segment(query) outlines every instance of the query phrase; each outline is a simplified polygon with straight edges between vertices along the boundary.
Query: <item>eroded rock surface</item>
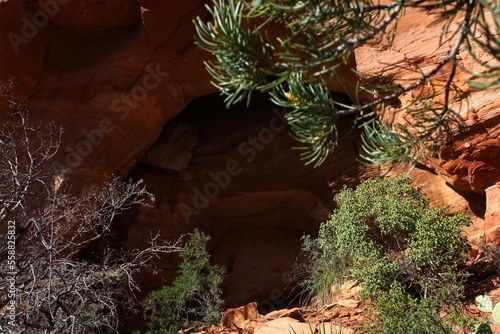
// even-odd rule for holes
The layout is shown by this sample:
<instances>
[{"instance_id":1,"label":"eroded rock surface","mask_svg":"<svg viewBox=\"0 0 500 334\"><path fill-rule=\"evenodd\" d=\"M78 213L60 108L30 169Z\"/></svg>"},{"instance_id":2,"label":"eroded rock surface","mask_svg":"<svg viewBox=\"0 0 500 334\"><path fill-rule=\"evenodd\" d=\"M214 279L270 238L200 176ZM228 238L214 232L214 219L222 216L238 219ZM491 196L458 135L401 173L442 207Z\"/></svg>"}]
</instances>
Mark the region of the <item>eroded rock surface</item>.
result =
<instances>
[{"instance_id":1,"label":"eroded rock surface","mask_svg":"<svg viewBox=\"0 0 500 334\"><path fill-rule=\"evenodd\" d=\"M15 80L14 97L30 106L32 119L46 123L53 121L64 128L62 149L56 160L59 165L68 168L75 192L87 184L106 181L114 174L144 178L149 188L158 198L153 209L141 209L121 219L120 239L130 248L143 246L152 232L161 231L163 238L172 238L198 227L213 237L210 246L215 261L229 268L224 288L230 304L241 304L253 298L278 307L284 300L285 274L289 272L299 252L301 234L314 232L333 207L332 197L344 184L353 185L379 172L356 162L358 148L356 134L343 141L338 151L319 169L305 167L291 147L294 143L270 106L259 106L250 111L226 112L222 106L202 101L188 116L178 116L189 102L215 92L202 63L209 56L193 44L194 27L192 21L197 15L208 16L202 1L145 0L81 1L53 0L48 8L37 1L2 0L0 6L0 81ZM500 171L499 107L500 91L472 92L466 87L467 73L459 73L457 83L466 93L456 97L460 112L470 127L469 135L444 148L439 161L423 162L428 167L413 174L416 183L421 184L434 204L450 203L454 209L470 211L476 218L471 234L477 238L497 238ZM342 84L332 83L332 90L352 90L357 86L352 70L355 66L364 75L403 84L415 73L388 68L387 63L415 64L431 67L442 59L451 46L445 43L436 54L440 26L425 12L410 11L401 22L392 47L368 46L356 50L356 56L338 74ZM176 273L174 258L164 258L159 264L163 271L160 277L143 276L141 282L145 291L157 287ZM426 92L414 91L398 101L404 103ZM462 61L468 65L471 60L462 52ZM3 106L0 120L6 116Z\"/></svg>"},{"instance_id":2,"label":"eroded rock surface","mask_svg":"<svg viewBox=\"0 0 500 334\"><path fill-rule=\"evenodd\" d=\"M135 168L134 177L144 179L149 190L156 194L156 203L153 209L141 209L131 217L126 237L129 248L141 247L149 231L160 231L163 237L171 238L196 228L203 230L212 237L210 245L213 260L227 268L228 272L223 284L227 304L233 307L256 299L267 312L285 306L295 285L290 283L289 277L300 254L301 238L304 234L315 234L320 222L326 220L334 205L332 198L333 189L339 190L346 184L353 186L363 179L377 175L378 169L366 166L357 161L358 140L356 134L351 134L323 166L317 169L304 165L297 151L291 149L295 144L286 127L278 110L266 103L248 110L225 110L218 95L214 95L197 101L165 128L164 134L180 133L172 128L197 129L187 133L182 142L197 142L185 169L169 168L166 162L163 168L146 155L146 159ZM171 263L161 263L166 278L176 268ZM159 278L147 280L151 287L158 287L163 281ZM157 157L163 156L161 150L154 148ZM165 146L165 155L171 151ZM158 158L163 162L169 159Z\"/></svg>"},{"instance_id":3,"label":"eroded rock surface","mask_svg":"<svg viewBox=\"0 0 500 334\"><path fill-rule=\"evenodd\" d=\"M474 211L474 239L495 240L492 228L500 223L495 215L498 199L496 188L500 179L500 111L498 107L500 99L500 90L476 91L470 89L467 82L475 78L470 72L461 70L464 66L471 71L484 72L485 68L478 65L464 48L459 51L458 68L454 82L458 92L452 94L450 105L463 119L468 131L465 137L457 136L453 144L443 147L433 159L425 159L420 162L436 173L454 190L455 194L443 188L443 182L438 181L434 187L428 180L435 179L429 172L429 179L420 175L416 183L426 185L431 202L458 204L459 199L475 198L470 205L476 209L468 208L468 212ZM364 46L356 50L358 69L361 73L375 81L384 81L407 86L421 75L414 70L418 68L425 73L432 69L447 56L453 47L455 39L451 34L440 35L443 29L442 22L436 21L436 17L425 11L409 8L399 23L394 42L391 46L381 44ZM445 65L430 81L437 92L433 102L441 104L444 100L444 87L453 67ZM398 102L403 106L407 105L415 99L423 99L431 95L428 85L402 95ZM467 193L486 195L486 214L479 209L478 196L467 195ZM405 122L404 115L397 107L390 106L389 110L400 122ZM456 30L459 24L455 22L450 25L450 31ZM432 187L436 188L441 187L444 192L438 191L434 197ZM490 57L483 60L492 64L495 60Z\"/></svg>"}]
</instances>

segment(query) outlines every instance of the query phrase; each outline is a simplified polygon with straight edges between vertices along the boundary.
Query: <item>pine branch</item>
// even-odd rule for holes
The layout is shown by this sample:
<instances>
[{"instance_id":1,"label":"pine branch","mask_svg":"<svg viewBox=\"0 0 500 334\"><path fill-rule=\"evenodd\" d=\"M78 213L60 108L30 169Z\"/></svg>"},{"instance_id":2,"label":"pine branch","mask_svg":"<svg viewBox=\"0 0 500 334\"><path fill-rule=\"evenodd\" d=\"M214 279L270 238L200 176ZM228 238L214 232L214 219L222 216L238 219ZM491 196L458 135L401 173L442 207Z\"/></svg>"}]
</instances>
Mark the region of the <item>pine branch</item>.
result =
<instances>
[{"instance_id":1,"label":"pine branch","mask_svg":"<svg viewBox=\"0 0 500 334\"><path fill-rule=\"evenodd\" d=\"M199 18L195 21L197 32L196 43L216 57L216 62L207 62L207 69L215 80L214 84L226 98L227 107L244 99L249 103L252 93L257 91L269 94L272 102L289 110L285 116L297 141L301 144L302 158L318 167L339 143L336 122L341 115L356 114L357 118L352 126L364 128L364 157L368 162L396 164L406 160L417 160L425 150L437 147L431 143L439 138L439 144L449 140L462 123L456 112L450 108L450 93L455 89L453 82L456 73L458 52L465 45L472 57L487 70L482 73L476 73L480 81L470 82L471 88L484 89L500 86L500 64L481 62L480 53L485 51L498 61L500 56L499 21L500 8L484 0L400 0L385 4L375 4L370 0L330 1L324 0L276 0L272 1L214 0L213 7L207 7L214 18L212 23L203 23ZM352 56L353 49L370 41L385 40L391 42L402 11L408 7L425 9L444 24L440 42L456 40L449 54L433 68L405 87L401 87L371 102L345 107L333 100L327 85L335 74L337 68ZM415 101L415 106L405 106L403 110L411 120L411 126L382 122L376 112L377 108L383 108L386 102L395 100L403 94L428 84L451 62L452 69L444 88L444 103L437 104L432 93L425 101ZM453 31L451 23L461 19L460 29ZM369 90L360 84L359 90Z\"/></svg>"}]
</instances>

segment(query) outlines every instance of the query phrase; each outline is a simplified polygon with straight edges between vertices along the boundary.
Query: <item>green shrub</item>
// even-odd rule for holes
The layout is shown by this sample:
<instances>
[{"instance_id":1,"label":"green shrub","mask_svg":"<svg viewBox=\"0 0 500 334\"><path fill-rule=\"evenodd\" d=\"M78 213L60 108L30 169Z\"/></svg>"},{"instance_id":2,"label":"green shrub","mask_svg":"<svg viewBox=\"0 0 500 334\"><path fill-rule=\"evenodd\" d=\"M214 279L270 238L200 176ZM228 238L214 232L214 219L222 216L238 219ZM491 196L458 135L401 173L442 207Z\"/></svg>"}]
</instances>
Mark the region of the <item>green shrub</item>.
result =
<instances>
[{"instance_id":1,"label":"green shrub","mask_svg":"<svg viewBox=\"0 0 500 334\"><path fill-rule=\"evenodd\" d=\"M465 263L468 245L461 233L462 228L471 222L466 216L461 214L449 215L445 208L430 209L426 200L420 190L411 186L408 178L399 177L392 179L365 181L355 190L345 188L335 198L339 207L333 212L328 221L322 224L318 238L314 240L306 239L304 248L312 255L311 276L305 283L313 295L325 296L332 286L340 285L346 277L357 279L363 288L363 296L375 300L375 308L380 315L376 332L399 333L426 333L430 323L441 322L440 317L443 305L458 305L458 299L463 289L463 273L460 267ZM404 318L422 319L424 314L429 316L425 322L410 321L421 328L417 330L392 331L389 323L393 320L396 325ZM444 328L450 327L443 322L438 325ZM406 308L398 309L405 304ZM400 311L401 319L397 318Z\"/></svg>"},{"instance_id":2,"label":"green shrub","mask_svg":"<svg viewBox=\"0 0 500 334\"><path fill-rule=\"evenodd\" d=\"M460 314L460 308L458 303L456 305L443 302L443 300L450 300L450 291L447 286L432 290L432 294L424 298L417 298L408 293L399 282L394 282L392 288L385 294L379 296L374 305L374 310L369 311L363 330L365 333L377 333L398 334L402 333L429 334L449 334L456 333L458 328L467 328L470 322L468 318Z\"/></svg>"},{"instance_id":3,"label":"green shrub","mask_svg":"<svg viewBox=\"0 0 500 334\"><path fill-rule=\"evenodd\" d=\"M327 244L320 244L320 238L314 239L310 236L304 236L302 240L302 248L309 258L309 265L300 266L301 272L305 271L307 276L303 279L302 284L306 289L307 295L301 297L303 301L310 302L320 308L331 301L332 293L338 292L341 285L350 278L348 273L352 267L352 260L349 254L342 254L339 252L327 250Z\"/></svg>"},{"instance_id":4,"label":"green shrub","mask_svg":"<svg viewBox=\"0 0 500 334\"><path fill-rule=\"evenodd\" d=\"M161 289L151 292L142 303L148 318L149 333L175 333L179 330L190 326L197 322L204 324L210 324L217 323L220 319L223 302L220 286L225 271L222 267L209 264L210 256L206 249L209 237L195 229L190 239L187 248L179 253L183 260L180 266L179 275L170 286L165 286Z\"/></svg>"}]
</instances>

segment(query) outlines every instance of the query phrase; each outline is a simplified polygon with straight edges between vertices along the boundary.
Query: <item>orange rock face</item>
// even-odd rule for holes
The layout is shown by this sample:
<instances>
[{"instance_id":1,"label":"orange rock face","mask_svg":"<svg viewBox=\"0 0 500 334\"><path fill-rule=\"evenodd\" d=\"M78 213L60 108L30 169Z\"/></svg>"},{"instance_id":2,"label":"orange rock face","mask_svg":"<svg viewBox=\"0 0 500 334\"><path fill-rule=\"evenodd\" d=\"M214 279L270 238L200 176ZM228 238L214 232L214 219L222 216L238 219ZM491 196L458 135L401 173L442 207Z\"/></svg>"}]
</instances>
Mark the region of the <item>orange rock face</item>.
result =
<instances>
[{"instance_id":1,"label":"orange rock face","mask_svg":"<svg viewBox=\"0 0 500 334\"><path fill-rule=\"evenodd\" d=\"M144 153L157 139L164 124L180 112L190 99L215 91L210 83L202 62L206 55L192 45L194 29L191 19L204 13L202 2L194 1L183 3L164 1L159 9L155 1L80 1L54 0L33 4L17 1L5 1L0 4L1 53L0 78L3 82L12 77L17 87L15 94L17 99L28 102L33 118L46 122L52 121L64 127L63 149L57 161L80 177L75 178L77 188L91 179L100 180L111 174L126 175Z\"/></svg>"},{"instance_id":2,"label":"orange rock face","mask_svg":"<svg viewBox=\"0 0 500 334\"><path fill-rule=\"evenodd\" d=\"M142 247L151 233L161 231L163 238L172 238L198 227L213 237L210 246L215 261L229 268L224 289L232 306L258 299L267 308L283 306L290 291L283 289L290 283L286 278L300 252L300 237L305 233L313 233L333 208L332 194L345 184L352 185L379 172L357 162L358 145L356 135L346 138L325 165L318 169L305 167L291 147L294 143L272 107L264 105L253 107L252 111L227 111L212 98L197 101L184 113L180 114L189 102L215 92L202 62L209 56L193 45L194 26L191 21L197 16L207 16L203 1L143 0L78 1L60 0L32 1L2 0L0 4L0 80L4 82L12 78L15 82L14 96L29 106L32 119L47 123L53 121L64 128L63 145L55 163L70 171L73 188L77 190L87 184L106 181L113 174L143 178L158 200L153 209L140 209L120 219L120 236L128 248ZM440 160L428 166L440 175L439 184L429 171L414 176L435 203L452 203L457 210L466 210L476 216L474 235L484 235L486 229L497 241L499 190L500 185L499 92L467 92L460 111L470 128L469 136L442 150ZM332 89L355 89L357 83L350 70L356 66L363 75L383 77L403 85L412 73L387 68L387 63L413 63L431 66L439 62L443 54L435 51L439 26L430 24L433 18L421 12L410 12L401 22L393 46L389 48L367 46L356 50L356 59L350 59L346 68L339 70L340 83L332 83ZM141 279L145 291L158 287L175 273L175 258L160 260L163 276L148 276ZM0 119L5 118L6 108L0 110ZM459 190L460 194L447 186L443 180ZM471 60L463 53L464 64ZM404 96L401 103L413 96Z\"/></svg>"},{"instance_id":3,"label":"orange rock face","mask_svg":"<svg viewBox=\"0 0 500 334\"><path fill-rule=\"evenodd\" d=\"M464 138L457 136L453 144L443 147L434 159L421 161L430 169L434 171L450 186L464 197L475 198L470 205L476 210L466 209L470 212L474 210L474 239L495 240L498 236L489 235L492 227L498 226L500 222L496 216L498 208L498 184L500 180L500 90L474 91L468 87L467 80L475 79L470 72L460 70L463 66L472 71L482 72L486 70L477 65L463 47L459 52L458 70L454 83L461 91L454 96L450 107L462 117L468 130ZM442 26L436 18L427 12L414 9L409 9L399 23L394 42L391 46L382 45L364 46L356 50L358 70L367 77L380 78L407 87L418 77L414 69L418 68L425 73L429 71L447 56L453 46L455 39L441 36ZM441 181L432 186L420 173L418 184L424 184L432 201L443 204L448 203L456 204L460 196L444 195L448 190L434 192L433 188L438 189ZM451 66L446 66L431 80L438 93L434 100L438 103L444 100L443 88L451 70ZM411 91L400 97L400 103L404 106L409 104L412 100L425 98L429 93L424 87ZM469 192L486 195L486 211L479 209L478 196L463 194ZM450 32L458 27L459 20L450 25ZM491 64L494 60L486 58L482 60ZM398 114L404 123L404 114ZM435 179L432 175L428 174L430 179ZM397 119L398 113L396 109L395 114Z\"/></svg>"}]
</instances>

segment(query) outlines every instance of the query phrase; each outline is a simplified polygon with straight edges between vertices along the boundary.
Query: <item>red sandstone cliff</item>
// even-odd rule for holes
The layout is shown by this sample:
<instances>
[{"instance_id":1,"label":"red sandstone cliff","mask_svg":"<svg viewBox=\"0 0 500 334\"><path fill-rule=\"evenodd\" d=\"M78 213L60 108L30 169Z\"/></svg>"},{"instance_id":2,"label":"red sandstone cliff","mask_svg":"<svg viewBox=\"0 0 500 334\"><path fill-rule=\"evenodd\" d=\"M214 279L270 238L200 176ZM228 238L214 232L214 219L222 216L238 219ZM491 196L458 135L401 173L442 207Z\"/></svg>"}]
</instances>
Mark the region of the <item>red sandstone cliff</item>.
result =
<instances>
[{"instance_id":1,"label":"red sandstone cliff","mask_svg":"<svg viewBox=\"0 0 500 334\"><path fill-rule=\"evenodd\" d=\"M44 122L54 121L64 127L63 144L57 163L70 169L74 189L109 178L113 174L142 177L157 198L156 206L149 210L142 209L122 219L120 235L128 247L140 247L151 232L160 231L166 239L199 227L212 237L211 248L214 260L230 268L225 287L230 305L241 303L254 298L283 300L271 294L287 285L283 277L291 268L298 253L302 232L312 233L333 207L332 194L344 184L354 185L361 180L377 174L377 170L356 162L357 148L355 134L343 142L337 152L319 169L305 168L295 152L289 149L294 144L271 106L262 104L249 111L226 111L213 95L194 102L185 112L180 114L189 102L216 92L202 63L209 56L193 45L193 17L206 15L202 1L94 0L76 1L64 0L30 1L4 0L0 3L0 81L15 79L15 97L27 103L34 118ZM500 159L499 92L470 92L461 112L470 127L469 136L443 151L441 161L413 172L414 177L435 204L450 203L454 209L468 211L476 217L470 232L475 238L498 237L500 206ZM349 67L356 67L362 74L384 76L396 82L405 80L408 73L386 70L386 63L404 62L429 66L438 63L444 53L436 52L437 25L429 25L432 18L422 12L412 12L400 23L394 45L386 50L373 45L358 49L343 73L348 87L356 87ZM157 287L163 282L161 278L144 277L145 289ZM175 270L169 258L160 263L166 277ZM463 62L470 61L464 53Z\"/></svg>"}]
</instances>

